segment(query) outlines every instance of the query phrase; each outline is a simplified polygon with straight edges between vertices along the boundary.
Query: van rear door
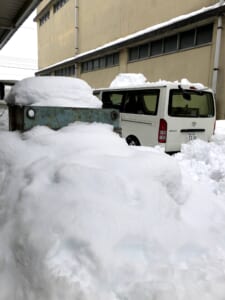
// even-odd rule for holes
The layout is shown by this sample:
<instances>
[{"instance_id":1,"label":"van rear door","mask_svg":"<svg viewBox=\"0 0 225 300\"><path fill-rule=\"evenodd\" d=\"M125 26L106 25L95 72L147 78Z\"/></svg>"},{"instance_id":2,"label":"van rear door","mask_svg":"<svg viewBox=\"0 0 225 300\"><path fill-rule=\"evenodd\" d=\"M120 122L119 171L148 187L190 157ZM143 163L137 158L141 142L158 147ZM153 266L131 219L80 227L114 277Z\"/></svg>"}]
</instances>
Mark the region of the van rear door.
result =
<instances>
[{"instance_id":1,"label":"van rear door","mask_svg":"<svg viewBox=\"0 0 225 300\"><path fill-rule=\"evenodd\" d=\"M215 103L212 91L174 89L171 89L169 93L168 111L166 113L168 114L167 123L168 127L166 147L166 152L175 151L180 151L181 144L186 143L192 140L199 139L209 141L213 133L215 121Z\"/></svg>"}]
</instances>

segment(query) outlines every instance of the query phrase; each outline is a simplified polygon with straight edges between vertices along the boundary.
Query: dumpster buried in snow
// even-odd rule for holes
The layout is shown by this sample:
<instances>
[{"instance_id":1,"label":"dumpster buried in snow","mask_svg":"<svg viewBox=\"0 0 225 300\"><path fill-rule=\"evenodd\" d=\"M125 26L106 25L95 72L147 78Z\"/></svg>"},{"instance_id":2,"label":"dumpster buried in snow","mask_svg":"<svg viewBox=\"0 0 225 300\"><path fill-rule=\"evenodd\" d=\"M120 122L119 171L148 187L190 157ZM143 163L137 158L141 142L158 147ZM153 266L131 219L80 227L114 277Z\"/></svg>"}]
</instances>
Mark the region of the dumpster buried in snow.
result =
<instances>
[{"instance_id":1,"label":"dumpster buried in snow","mask_svg":"<svg viewBox=\"0 0 225 300\"><path fill-rule=\"evenodd\" d=\"M119 111L112 109L87 108L67 107L41 106L30 106L8 105L9 119L9 130L12 131L16 130L23 131L29 130L35 126L42 125L47 126L53 129L59 129L67 125L76 121L85 122L91 122L104 123L109 124L113 126L114 131L120 133L119 115Z\"/></svg>"},{"instance_id":2,"label":"dumpster buried in snow","mask_svg":"<svg viewBox=\"0 0 225 300\"><path fill-rule=\"evenodd\" d=\"M93 94L92 88L83 80L75 78L63 77L45 76L43 77L35 77L23 79L14 85L6 99L8 105L9 117L9 130L16 130L25 131L30 129L35 126L42 125L47 126L53 129L59 129L69 124L78 121L91 123L93 122L111 124L116 132L120 132L120 120L119 111L113 108L106 109L102 109L102 102L96 97Z\"/></svg>"}]
</instances>

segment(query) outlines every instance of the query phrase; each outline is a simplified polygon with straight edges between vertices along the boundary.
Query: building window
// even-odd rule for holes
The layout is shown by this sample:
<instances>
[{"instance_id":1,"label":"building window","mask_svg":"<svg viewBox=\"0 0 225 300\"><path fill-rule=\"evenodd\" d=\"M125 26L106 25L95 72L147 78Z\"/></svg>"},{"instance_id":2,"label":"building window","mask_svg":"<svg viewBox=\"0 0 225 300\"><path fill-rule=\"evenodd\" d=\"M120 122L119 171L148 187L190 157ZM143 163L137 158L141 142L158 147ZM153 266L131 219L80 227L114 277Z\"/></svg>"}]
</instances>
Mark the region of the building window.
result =
<instances>
[{"instance_id":1,"label":"building window","mask_svg":"<svg viewBox=\"0 0 225 300\"><path fill-rule=\"evenodd\" d=\"M54 13L55 13L65 5L68 1L69 0L59 0L53 5L53 9Z\"/></svg>"},{"instance_id":2,"label":"building window","mask_svg":"<svg viewBox=\"0 0 225 300\"><path fill-rule=\"evenodd\" d=\"M147 58L149 55L149 43L145 44L135 47L130 48L129 55L129 60L134 60Z\"/></svg>"},{"instance_id":3,"label":"building window","mask_svg":"<svg viewBox=\"0 0 225 300\"><path fill-rule=\"evenodd\" d=\"M91 61L88 61L88 71L92 71L93 69L93 60L89 60Z\"/></svg>"},{"instance_id":4,"label":"building window","mask_svg":"<svg viewBox=\"0 0 225 300\"><path fill-rule=\"evenodd\" d=\"M113 56L113 62L114 66L119 65L119 53L114 53Z\"/></svg>"},{"instance_id":5,"label":"building window","mask_svg":"<svg viewBox=\"0 0 225 300\"><path fill-rule=\"evenodd\" d=\"M75 74L75 65L71 65L71 66L64 67L56 70L54 71L54 75L57 76L74 76Z\"/></svg>"},{"instance_id":6,"label":"building window","mask_svg":"<svg viewBox=\"0 0 225 300\"><path fill-rule=\"evenodd\" d=\"M180 49L186 49L192 47L194 47L195 43L195 34L196 30L192 29L194 30L190 30L185 32L180 33Z\"/></svg>"},{"instance_id":7,"label":"building window","mask_svg":"<svg viewBox=\"0 0 225 300\"><path fill-rule=\"evenodd\" d=\"M173 52L177 50L178 40L178 35L174 35L169 37L168 37L164 39L164 53L166 53Z\"/></svg>"},{"instance_id":8,"label":"building window","mask_svg":"<svg viewBox=\"0 0 225 300\"><path fill-rule=\"evenodd\" d=\"M145 58L149 56L149 43L142 45L139 47L139 57L141 58Z\"/></svg>"},{"instance_id":9,"label":"building window","mask_svg":"<svg viewBox=\"0 0 225 300\"><path fill-rule=\"evenodd\" d=\"M83 62L85 63L82 63L82 72L87 72L88 70L88 66L87 62Z\"/></svg>"},{"instance_id":10,"label":"building window","mask_svg":"<svg viewBox=\"0 0 225 300\"><path fill-rule=\"evenodd\" d=\"M210 43L212 40L213 28L213 24L209 24L209 25L199 27L198 29L197 27L196 38L196 44L199 45Z\"/></svg>"},{"instance_id":11,"label":"building window","mask_svg":"<svg viewBox=\"0 0 225 300\"><path fill-rule=\"evenodd\" d=\"M129 56L129 60L135 60L139 58L139 47L132 47L131 49L130 47Z\"/></svg>"},{"instance_id":12,"label":"building window","mask_svg":"<svg viewBox=\"0 0 225 300\"><path fill-rule=\"evenodd\" d=\"M93 62L93 67L96 71L97 68L98 70L100 66L100 62L98 58L96 59L94 59Z\"/></svg>"},{"instance_id":13,"label":"building window","mask_svg":"<svg viewBox=\"0 0 225 300\"><path fill-rule=\"evenodd\" d=\"M132 47L129 50L128 61L132 61L144 59L148 57L150 58L155 56L190 48L210 43L212 41L213 29L213 24L209 24L197 28L175 34L175 35L170 36L160 39L149 42L151 43L146 43L138 46Z\"/></svg>"},{"instance_id":14,"label":"building window","mask_svg":"<svg viewBox=\"0 0 225 300\"><path fill-rule=\"evenodd\" d=\"M106 66L106 62L105 57L101 57L100 60L100 68L105 68Z\"/></svg>"},{"instance_id":15,"label":"building window","mask_svg":"<svg viewBox=\"0 0 225 300\"><path fill-rule=\"evenodd\" d=\"M112 67L114 65L113 60L113 55L108 55L106 58L106 67Z\"/></svg>"},{"instance_id":16,"label":"building window","mask_svg":"<svg viewBox=\"0 0 225 300\"><path fill-rule=\"evenodd\" d=\"M162 54L163 50L163 40L156 40L158 41L153 41L151 44L151 50L150 55L153 56L157 55Z\"/></svg>"},{"instance_id":17,"label":"building window","mask_svg":"<svg viewBox=\"0 0 225 300\"><path fill-rule=\"evenodd\" d=\"M42 26L50 17L50 11L47 11L43 16L39 18L39 25Z\"/></svg>"},{"instance_id":18,"label":"building window","mask_svg":"<svg viewBox=\"0 0 225 300\"><path fill-rule=\"evenodd\" d=\"M81 72L86 73L84 72L89 72L101 69L115 66L119 65L119 54L118 52L113 54L108 55L98 58L87 61L82 63L81 66Z\"/></svg>"}]
</instances>

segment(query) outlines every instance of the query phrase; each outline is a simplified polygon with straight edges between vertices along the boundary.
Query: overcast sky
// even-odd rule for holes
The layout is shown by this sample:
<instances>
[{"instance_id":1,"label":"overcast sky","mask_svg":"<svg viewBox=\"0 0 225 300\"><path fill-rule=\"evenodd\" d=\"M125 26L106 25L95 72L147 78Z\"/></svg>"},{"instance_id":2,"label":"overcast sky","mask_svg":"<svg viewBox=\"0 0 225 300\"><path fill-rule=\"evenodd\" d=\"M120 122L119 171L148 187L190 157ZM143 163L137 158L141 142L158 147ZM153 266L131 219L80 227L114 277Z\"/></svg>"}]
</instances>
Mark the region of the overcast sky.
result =
<instances>
[{"instance_id":1,"label":"overcast sky","mask_svg":"<svg viewBox=\"0 0 225 300\"><path fill-rule=\"evenodd\" d=\"M33 20L35 16L36 12L33 12L31 15L24 23L3 48L0 52L0 79L21 79L25 77L29 77L33 75L37 68L37 37L36 24Z\"/></svg>"}]
</instances>

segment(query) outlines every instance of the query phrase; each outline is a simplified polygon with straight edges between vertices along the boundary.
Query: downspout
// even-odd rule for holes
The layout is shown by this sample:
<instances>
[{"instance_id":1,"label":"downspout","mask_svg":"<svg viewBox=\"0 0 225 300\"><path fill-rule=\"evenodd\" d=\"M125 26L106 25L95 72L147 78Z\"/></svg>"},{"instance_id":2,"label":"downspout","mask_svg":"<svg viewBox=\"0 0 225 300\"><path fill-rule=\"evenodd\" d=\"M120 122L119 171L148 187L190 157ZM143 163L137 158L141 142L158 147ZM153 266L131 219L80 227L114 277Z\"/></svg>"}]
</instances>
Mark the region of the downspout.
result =
<instances>
[{"instance_id":1,"label":"downspout","mask_svg":"<svg viewBox=\"0 0 225 300\"><path fill-rule=\"evenodd\" d=\"M215 50L214 63L213 69L212 84L212 88L215 94L216 94L217 90L217 83L219 67L219 61L221 48L222 30L222 18L221 14L218 18L217 29L217 33ZM220 0L219 3L221 5L225 4L224 3L224 0Z\"/></svg>"},{"instance_id":2,"label":"downspout","mask_svg":"<svg viewBox=\"0 0 225 300\"><path fill-rule=\"evenodd\" d=\"M75 57L79 52L79 0L75 0ZM79 64L75 63L75 77L79 77L78 70L78 65Z\"/></svg>"},{"instance_id":3,"label":"downspout","mask_svg":"<svg viewBox=\"0 0 225 300\"><path fill-rule=\"evenodd\" d=\"M75 0L75 55L79 53L79 0Z\"/></svg>"}]
</instances>

